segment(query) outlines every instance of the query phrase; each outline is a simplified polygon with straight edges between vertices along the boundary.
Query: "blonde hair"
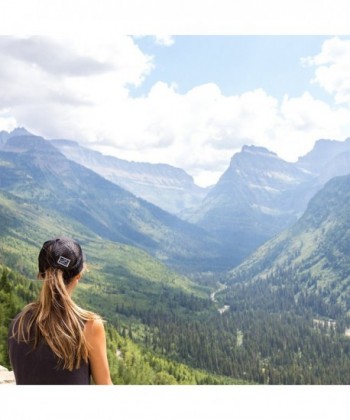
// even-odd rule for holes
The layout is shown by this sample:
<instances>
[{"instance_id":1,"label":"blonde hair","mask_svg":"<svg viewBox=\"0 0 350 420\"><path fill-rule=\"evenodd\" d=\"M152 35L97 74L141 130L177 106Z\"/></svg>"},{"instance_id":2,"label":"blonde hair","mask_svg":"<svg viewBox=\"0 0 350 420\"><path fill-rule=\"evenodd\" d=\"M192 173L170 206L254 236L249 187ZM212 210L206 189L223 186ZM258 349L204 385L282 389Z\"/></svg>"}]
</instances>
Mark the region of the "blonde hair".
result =
<instances>
[{"instance_id":1,"label":"blonde hair","mask_svg":"<svg viewBox=\"0 0 350 420\"><path fill-rule=\"evenodd\" d=\"M58 358L59 362L59 366L71 371L75 368L79 368L82 361L88 362L88 357L89 349L84 334L84 326L87 321L101 318L98 315L92 312L84 310L74 303L67 289L66 284L71 282L65 282L62 270L50 267L43 273L37 276L43 280L42 288L38 300L26 306L21 313L14 324L12 332L17 341L23 341L28 343L34 339L34 350L38 345L42 336ZM18 323L17 331L14 329Z\"/></svg>"}]
</instances>

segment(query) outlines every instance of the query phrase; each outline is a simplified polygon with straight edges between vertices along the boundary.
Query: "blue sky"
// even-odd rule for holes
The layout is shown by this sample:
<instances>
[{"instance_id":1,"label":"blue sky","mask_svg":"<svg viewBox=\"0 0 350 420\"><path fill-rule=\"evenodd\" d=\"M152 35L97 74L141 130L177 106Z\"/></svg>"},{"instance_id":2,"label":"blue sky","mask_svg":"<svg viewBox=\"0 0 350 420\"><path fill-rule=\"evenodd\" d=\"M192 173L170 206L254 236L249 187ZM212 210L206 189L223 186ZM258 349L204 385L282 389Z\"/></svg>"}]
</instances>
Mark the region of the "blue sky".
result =
<instances>
[{"instance_id":1,"label":"blue sky","mask_svg":"<svg viewBox=\"0 0 350 420\"><path fill-rule=\"evenodd\" d=\"M154 56L155 68L140 87L132 90L132 95L146 94L155 82L161 80L169 84L176 83L179 93L185 93L194 86L214 81L220 88L223 94L228 95L241 94L246 91L262 88L277 98L282 99L283 95L287 93L292 96L299 95L308 90L325 100L330 99L317 85L311 85L310 81L313 76L313 69L303 66L300 59L304 57L316 55L320 50L321 43L330 37L311 35L307 36L267 35L226 36L222 35L210 36L173 36L174 42L170 47L165 47L154 42L154 37L135 38L136 42L145 53Z\"/></svg>"}]
</instances>

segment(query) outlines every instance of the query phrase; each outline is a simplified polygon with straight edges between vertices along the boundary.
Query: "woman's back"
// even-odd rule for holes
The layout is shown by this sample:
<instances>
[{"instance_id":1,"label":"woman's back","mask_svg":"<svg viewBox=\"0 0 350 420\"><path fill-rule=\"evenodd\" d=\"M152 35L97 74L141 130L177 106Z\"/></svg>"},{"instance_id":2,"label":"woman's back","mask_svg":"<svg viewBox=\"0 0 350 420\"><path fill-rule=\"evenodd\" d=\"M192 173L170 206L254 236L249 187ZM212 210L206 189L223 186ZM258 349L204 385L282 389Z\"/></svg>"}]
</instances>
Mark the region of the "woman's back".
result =
<instances>
[{"instance_id":1,"label":"woman's back","mask_svg":"<svg viewBox=\"0 0 350 420\"><path fill-rule=\"evenodd\" d=\"M58 358L45 341L42 336L36 348L34 350L34 335L32 330L28 342L20 341L16 340L13 336L12 331L16 334L18 325L16 321L20 313L12 323L9 329L8 341L9 355L11 364L14 371L17 385L90 385L90 368L89 363L82 361L80 367L71 371L60 367ZM26 314L24 319L25 329L29 318L30 314Z\"/></svg>"}]
</instances>

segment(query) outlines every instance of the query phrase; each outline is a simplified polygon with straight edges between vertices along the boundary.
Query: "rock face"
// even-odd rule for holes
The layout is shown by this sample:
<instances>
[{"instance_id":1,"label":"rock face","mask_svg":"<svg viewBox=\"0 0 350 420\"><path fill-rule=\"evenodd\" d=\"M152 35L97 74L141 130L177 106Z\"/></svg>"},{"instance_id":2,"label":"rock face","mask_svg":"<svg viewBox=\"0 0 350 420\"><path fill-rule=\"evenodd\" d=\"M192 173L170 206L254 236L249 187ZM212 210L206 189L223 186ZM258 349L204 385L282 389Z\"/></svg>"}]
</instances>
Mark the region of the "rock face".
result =
<instances>
[{"instance_id":1,"label":"rock face","mask_svg":"<svg viewBox=\"0 0 350 420\"><path fill-rule=\"evenodd\" d=\"M15 384L15 377L13 371L9 371L8 369L2 366L0 366L0 385L7 384Z\"/></svg>"}]
</instances>

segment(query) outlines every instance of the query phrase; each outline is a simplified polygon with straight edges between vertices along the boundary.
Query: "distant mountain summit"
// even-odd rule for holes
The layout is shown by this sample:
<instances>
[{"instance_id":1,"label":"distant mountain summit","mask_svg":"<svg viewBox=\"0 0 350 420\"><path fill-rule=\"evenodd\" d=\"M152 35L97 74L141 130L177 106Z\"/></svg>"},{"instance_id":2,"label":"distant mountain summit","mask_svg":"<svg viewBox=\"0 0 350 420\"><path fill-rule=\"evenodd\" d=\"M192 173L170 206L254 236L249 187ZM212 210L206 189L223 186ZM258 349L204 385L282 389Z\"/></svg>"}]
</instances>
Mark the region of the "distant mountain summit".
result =
<instances>
[{"instance_id":1,"label":"distant mountain summit","mask_svg":"<svg viewBox=\"0 0 350 420\"><path fill-rule=\"evenodd\" d=\"M4 131L0 131L0 147L2 147L10 137L27 136L32 134L24 128L22 127L17 127L19 128L15 128L13 131L9 132Z\"/></svg>"},{"instance_id":2,"label":"distant mountain summit","mask_svg":"<svg viewBox=\"0 0 350 420\"><path fill-rule=\"evenodd\" d=\"M341 176L350 173L350 137L343 142L332 140L320 140L316 142L313 150L303 157L300 158L296 164L300 169L307 171L312 175L314 179L313 192L316 193L327 181L336 176Z\"/></svg>"},{"instance_id":3,"label":"distant mountain summit","mask_svg":"<svg viewBox=\"0 0 350 420\"><path fill-rule=\"evenodd\" d=\"M309 171L315 175L320 174L325 166L335 158L345 152L350 152L350 138L349 138L342 142L334 140L328 140L324 139L318 140L315 144L313 149L309 153L304 156L299 158L297 165L299 167Z\"/></svg>"}]
</instances>

